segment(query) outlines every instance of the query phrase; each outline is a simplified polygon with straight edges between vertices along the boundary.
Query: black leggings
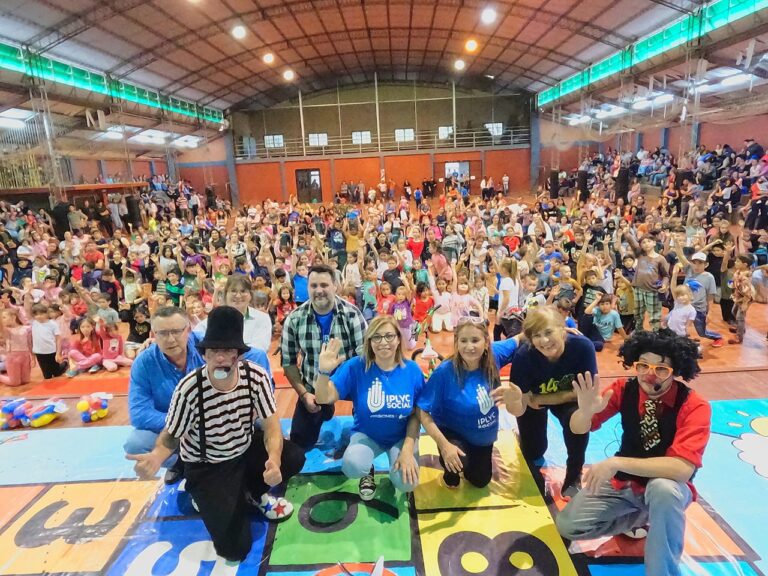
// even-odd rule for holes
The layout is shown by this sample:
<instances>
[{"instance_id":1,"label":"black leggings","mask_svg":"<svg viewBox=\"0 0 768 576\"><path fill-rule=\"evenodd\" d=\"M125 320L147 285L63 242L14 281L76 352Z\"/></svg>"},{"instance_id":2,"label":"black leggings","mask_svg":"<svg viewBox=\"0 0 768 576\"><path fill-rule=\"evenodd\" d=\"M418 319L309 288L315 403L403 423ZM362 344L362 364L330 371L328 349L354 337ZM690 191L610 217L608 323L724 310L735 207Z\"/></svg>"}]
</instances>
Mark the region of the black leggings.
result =
<instances>
[{"instance_id":1,"label":"black leggings","mask_svg":"<svg viewBox=\"0 0 768 576\"><path fill-rule=\"evenodd\" d=\"M520 446L523 456L535 477L541 465L539 461L543 458L548 446L547 431L548 411L552 413L559 421L563 429L563 437L567 452L566 479L579 476L585 461L585 454L588 444L589 434L574 434L570 429L570 420L573 413L577 410L578 405L575 401L565 404L546 406L540 409L528 408L523 415L517 418L520 438Z\"/></svg>"},{"instance_id":2,"label":"black leggings","mask_svg":"<svg viewBox=\"0 0 768 576\"><path fill-rule=\"evenodd\" d=\"M485 487L491 481L493 469L492 462L493 445L485 446L479 446L471 444L465 440L459 435L449 430L442 430L443 433L447 440L458 447L466 455L461 458L464 477L470 483L479 488ZM439 461L441 465L446 471L446 475L457 475L447 470L442 455L439 455Z\"/></svg>"}]
</instances>

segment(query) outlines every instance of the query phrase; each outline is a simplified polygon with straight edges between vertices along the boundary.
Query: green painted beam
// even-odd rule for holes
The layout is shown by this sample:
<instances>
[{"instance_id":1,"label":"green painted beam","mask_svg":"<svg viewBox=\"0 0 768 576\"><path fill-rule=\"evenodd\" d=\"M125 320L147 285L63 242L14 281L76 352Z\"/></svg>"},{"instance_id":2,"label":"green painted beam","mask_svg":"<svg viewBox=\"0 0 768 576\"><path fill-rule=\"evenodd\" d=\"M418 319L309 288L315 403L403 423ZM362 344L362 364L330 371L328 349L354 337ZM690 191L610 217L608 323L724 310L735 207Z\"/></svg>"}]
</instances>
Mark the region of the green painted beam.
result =
<instances>
[{"instance_id":1,"label":"green painted beam","mask_svg":"<svg viewBox=\"0 0 768 576\"><path fill-rule=\"evenodd\" d=\"M69 65L22 48L0 43L0 68L28 75L56 83L71 86L154 108L214 123L222 123L224 119L223 112L214 108L201 106L193 102L166 95L125 82L111 79L106 75Z\"/></svg>"},{"instance_id":2,"label":"green painted beam","mask_svg":"<svg viewBox=\"0 0 768 576\"><path fill-rule=\"evenodd\" d=\"M626 48L592 65L585 70L563 80L558 84L537 94L537 106L541 107L554 102L567 95L587 87L601 80L619 73L659 55L667 52L768 7L768 0L717 0L655 33L637 41Z\"/></svg>"}]
</instances>

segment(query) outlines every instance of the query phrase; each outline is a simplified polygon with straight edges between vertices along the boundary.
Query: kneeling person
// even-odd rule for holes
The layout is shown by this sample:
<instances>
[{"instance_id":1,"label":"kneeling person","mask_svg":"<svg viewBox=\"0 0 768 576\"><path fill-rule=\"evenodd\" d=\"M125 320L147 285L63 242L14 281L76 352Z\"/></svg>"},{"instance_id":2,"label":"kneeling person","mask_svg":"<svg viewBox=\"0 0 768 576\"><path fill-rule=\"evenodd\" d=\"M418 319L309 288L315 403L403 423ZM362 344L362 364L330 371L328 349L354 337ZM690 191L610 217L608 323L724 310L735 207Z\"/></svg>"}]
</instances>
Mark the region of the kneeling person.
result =
<instances>
[{"instance_id":1,"label":"kneeling person","mask_svg":"<svg viewBox=\"0 0 768 576\"><path fill-rule=\"evenodd\" d=\"M181 380L174 392L165 426L152 453L127 457L137 462L135 468L140 477L153 477L169 454L179 445L187 479L186 488L192 497L211 536L217 553L228 561L243 561L250 551L252 539L246 504L253 504L270 520L283 520L292 514L293 506L284 499L271 496L268 489L283 483L300 471L304 463L303 450L283 439L269 375L262 367L239 357L249 349L243 342L243 315L231 306L220 306L211 311L205 338L197 344L207 363ZM257 421L261 421L261 429L254 428Z\"/></svg>"},{"instance_id":2,"label":"kneeling person","mask_svg":"<svg viewBox=\"0 0 768 576\"><path fill-rule=\"evenodd\" d=\"M702 464L703 453L709 438L711 410L709 404L677 378L687 381L699 374L697 343L663 328L658 332L637 331L624 343L619 353L626 367L634 366L636 376L617 380L601 393L597 377L578 375L574 385L579 407L570 418L570 428L576 435L597 429L613 415L620 413L623 431L619 452L615 456L591 466L586 476L585 490L578 493L557 517L556 522L561 535L569 539L589 539L631 531L648 525L645 559L646 575L679 576L685 528L685 510L695 497L691 482L695 472Z\"/></svg>"}]
</instances>

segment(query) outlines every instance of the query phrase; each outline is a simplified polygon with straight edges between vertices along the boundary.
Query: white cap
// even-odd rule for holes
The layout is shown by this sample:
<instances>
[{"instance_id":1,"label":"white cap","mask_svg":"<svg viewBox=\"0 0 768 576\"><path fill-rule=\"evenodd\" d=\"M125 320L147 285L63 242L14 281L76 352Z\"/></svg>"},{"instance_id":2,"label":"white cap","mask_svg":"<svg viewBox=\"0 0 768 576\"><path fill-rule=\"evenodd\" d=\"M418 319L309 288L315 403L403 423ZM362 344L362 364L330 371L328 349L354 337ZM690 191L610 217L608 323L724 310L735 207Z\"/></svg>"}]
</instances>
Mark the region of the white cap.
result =
<instances>
[{"instance_id":1,"label":"white cap","mask_svg":"<svg viewBox=\"0 0 768 576\"><path fill-rule=\"evenodd\" d=\"M692 261L696 260L701 261L707 261L707 256L705 253L701 252L697 252L692 255L690 259Z\"/></svg>"}]
</instances>

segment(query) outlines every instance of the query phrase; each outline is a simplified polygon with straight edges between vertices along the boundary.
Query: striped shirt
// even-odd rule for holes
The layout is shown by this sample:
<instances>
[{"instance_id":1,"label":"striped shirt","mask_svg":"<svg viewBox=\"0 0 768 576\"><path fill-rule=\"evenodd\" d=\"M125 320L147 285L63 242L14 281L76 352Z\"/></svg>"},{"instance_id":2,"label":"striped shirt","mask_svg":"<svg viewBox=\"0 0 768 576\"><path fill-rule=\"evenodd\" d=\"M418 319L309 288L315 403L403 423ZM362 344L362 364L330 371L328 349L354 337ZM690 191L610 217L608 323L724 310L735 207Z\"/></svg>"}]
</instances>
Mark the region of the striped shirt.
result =
<instances>
[{"instance_id":1,"label":"striped shirt","mask_svg":"<svg viewBox=\"0 0 768 576\"><path fill-rule=\"evenodd\" d=\"M186 462L222 462L241 456L250 445L255 420L269 417L275 412L276 406L269 375L263 368L249 361L241 361L238 366L238 380L236 386L228 392L219 391L210 383L206 366L199 368L180 381L174 392L166 420L166 428L171 436L180 440L181 459ZM202 413L205 430L205 458L201 457L200 434L201 423L199 405L199 385L202 385L203 408Z\"/></svg>"}]
</instances>

